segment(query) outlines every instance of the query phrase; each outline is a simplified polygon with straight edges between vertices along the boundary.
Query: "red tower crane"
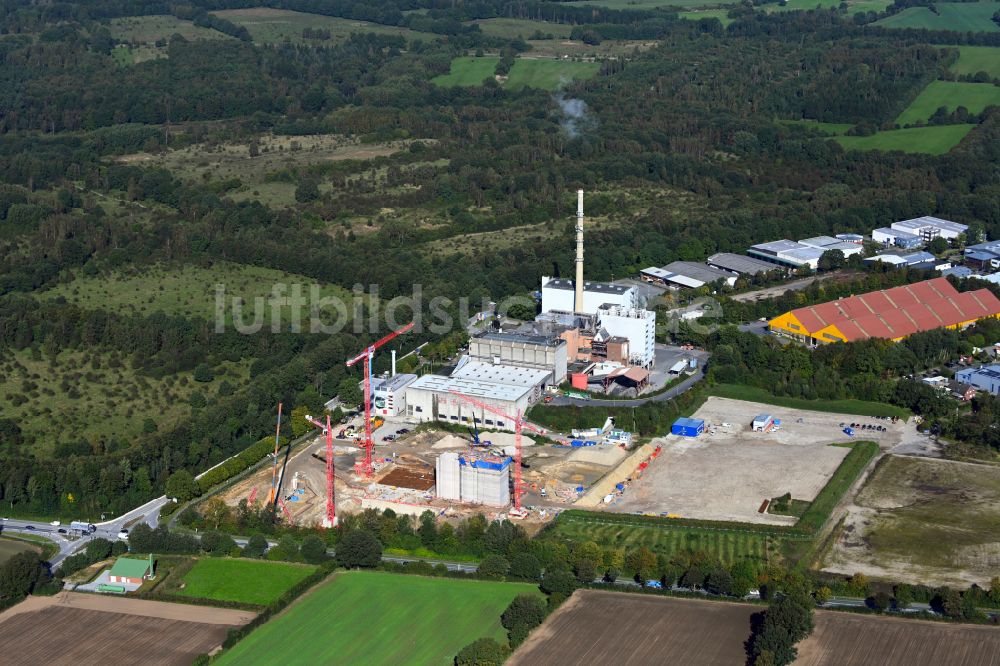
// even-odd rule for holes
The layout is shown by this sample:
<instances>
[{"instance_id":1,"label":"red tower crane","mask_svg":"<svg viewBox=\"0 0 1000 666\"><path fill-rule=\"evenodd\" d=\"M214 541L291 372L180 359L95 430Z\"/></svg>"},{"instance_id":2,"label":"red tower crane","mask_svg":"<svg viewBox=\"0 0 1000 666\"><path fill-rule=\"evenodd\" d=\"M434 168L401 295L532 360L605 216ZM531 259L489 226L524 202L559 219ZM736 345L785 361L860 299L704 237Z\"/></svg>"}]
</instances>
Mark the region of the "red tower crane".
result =
<instances>
[{"instance_id":1,"label":"red tower crane","mask_svg":"<svg viewBox=\"0 0 1000 666\"><path fill-rule=\"evenodd\" d=\"M327 414L325 426L323 423L307 414L304 419L323 430L326 437L326 516L323 523L323 527L327 528L336 527L337 521L335 506L334 467L333 437L330 420L330 416Z\"/></svg>"},{"instance_id":2,"label":"red tower crane","mask_svg":"<svg viewBox=\"0 0 1000 666\"><path fill-rule=\"evenodd\" d=\"M371 365L375 350L381 347L400 335L409 331L415 326L412 322L387 335L368 347L353 358L347 361L346 365L350 368L362 360L364 375L364 413L365 437L363 444L365 451L364 462L360 465L356 465L356 470L359 474L363 474L367 477L373 476L374 470L372 459L374 444L372 437L371 408L372 396Z\"/></svg>"},{"instance_id":3,"label":"red tower crane","mask_svg":"<svg viewBox=\"0 0 1000 666\"><path fill-rule=\"evenodd\" d=\"M509 513L513 518L526 518L527 512L521 508L522 482L522 471L521 467L522 451L522 430L526 428L540 434L545 434L544 430L536 427L524 419L521 411L519 409L516 416L512 416L495 407L489 405L454 390L448 390L451 394L468 403L493 414L513 421L515 429L514 483L513 508Z\"/></svg>"},{"instance_id":4,"label":"red tower crane","mask_svg":"<svg viewBox=\"0 0 1000 666\"><path fill-rule=\"evenodd\" d=\"M279 403L278 408L277 424L275 438L275 444L274 455L272 465L272 474L271 487L269 493L268 504L275 503L277 495L277 471L278 455L280 440L280 433L282 410L282 403ZM251 499L248 503L253 501Z\"/></svg>"}]
</instances>

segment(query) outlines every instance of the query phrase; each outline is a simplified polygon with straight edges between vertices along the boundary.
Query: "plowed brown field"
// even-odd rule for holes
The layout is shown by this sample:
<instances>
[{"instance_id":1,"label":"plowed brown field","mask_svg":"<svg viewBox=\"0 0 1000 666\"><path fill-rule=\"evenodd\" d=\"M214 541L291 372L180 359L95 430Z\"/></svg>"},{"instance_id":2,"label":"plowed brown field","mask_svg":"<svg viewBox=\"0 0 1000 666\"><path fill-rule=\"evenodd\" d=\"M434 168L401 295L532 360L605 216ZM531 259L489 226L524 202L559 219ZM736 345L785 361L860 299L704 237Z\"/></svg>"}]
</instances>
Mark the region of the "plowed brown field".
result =
<instances>
[{"instance_id":1,"label":"plowed brown field","mask_svg":"<svg viewBox=\"0 0 1000 666\"><path fill-rule=\"evenodd\" d=\"M210 651L222 643L230 626L247 621L254 614L237 611L88 595L62 593L56 598L32 598L0 615L0 663L43 664L47 666L148 665L178 666L189 664L199 654Z\"/></svg>"}]
</instances>

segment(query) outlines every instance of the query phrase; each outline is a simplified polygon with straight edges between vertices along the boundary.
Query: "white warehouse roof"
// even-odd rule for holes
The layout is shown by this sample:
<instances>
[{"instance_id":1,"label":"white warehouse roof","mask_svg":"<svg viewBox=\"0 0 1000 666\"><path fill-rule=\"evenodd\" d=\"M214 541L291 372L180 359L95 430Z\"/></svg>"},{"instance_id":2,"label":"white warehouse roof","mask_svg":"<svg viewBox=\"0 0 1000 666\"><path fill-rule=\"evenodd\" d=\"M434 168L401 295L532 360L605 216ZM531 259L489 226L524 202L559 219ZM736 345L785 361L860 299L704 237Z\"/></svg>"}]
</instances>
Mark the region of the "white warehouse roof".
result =
<instances>
[{"instance_id":1,"label":"white warehouse roof","mask_svg":"<svg viewBox=\"0 0 1000 666\"><path fill-rule=\"evenodd\" d=\"M891 226L895 229L910 230L918 232L923 228L931 227L957 234L965 233L969 226L943 219L930 216L922 216L922 217L905 220L893 223Z\"/></svg>"},{"instance_id":2,"label":"white warehouse roof","mask_svg":"<svg viewBox=\"0 0 1000 666\"><path fill-rule=\"evenodd\" d=\"M460 364L452 373L451 378L478 381L530 388L545 382L552 375L550 371L517 366L494 364L471 360Z\"/></svg>"},{"instance_id":3,"label":"white warehouse roof","mask_svg":"<svg viewBox=\"0 0 1000 666\"><path fill-rule=\"evenodd\" d=\"M469 379L429 374L419 378L408 386L406 390L427 390L442 393L448 393L453 390L464 395L480 399L515 402L533 390L533 386L518 386L474 379Z\"/></svg>"}]
</instances>

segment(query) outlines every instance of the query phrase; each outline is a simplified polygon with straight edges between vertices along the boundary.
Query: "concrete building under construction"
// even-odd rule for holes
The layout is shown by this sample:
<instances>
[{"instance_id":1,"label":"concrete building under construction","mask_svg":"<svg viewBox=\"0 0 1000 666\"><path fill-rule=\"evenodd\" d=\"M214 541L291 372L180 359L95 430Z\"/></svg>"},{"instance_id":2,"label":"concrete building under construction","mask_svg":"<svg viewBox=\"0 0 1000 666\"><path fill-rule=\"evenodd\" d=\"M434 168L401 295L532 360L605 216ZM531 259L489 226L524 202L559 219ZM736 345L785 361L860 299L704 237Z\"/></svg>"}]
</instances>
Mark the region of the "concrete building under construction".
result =
<instances>
[{"instance_id":1,"label":"concrete building under construction","mask_svg":"<svg viewBox=\"0 0 1000 666\"><path fill-rule=\"evenodd\" d=\"M512 460L509 456L496 456L487 454L446 452L439 456L436 463L436 485L438 498L497 507L507 506L510 502L510 468Z\"/></svg>"}]
</instances>

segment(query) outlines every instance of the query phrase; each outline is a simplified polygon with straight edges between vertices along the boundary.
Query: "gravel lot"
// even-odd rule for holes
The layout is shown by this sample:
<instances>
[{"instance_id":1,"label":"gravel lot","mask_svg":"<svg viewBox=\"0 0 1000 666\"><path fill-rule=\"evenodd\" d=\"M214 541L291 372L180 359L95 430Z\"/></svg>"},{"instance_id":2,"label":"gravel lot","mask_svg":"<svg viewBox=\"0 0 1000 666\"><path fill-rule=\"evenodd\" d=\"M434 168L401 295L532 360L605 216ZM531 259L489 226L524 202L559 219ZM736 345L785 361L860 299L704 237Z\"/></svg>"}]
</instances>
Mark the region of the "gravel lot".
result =
<instances>
[{"instance_id":1,"label":"gravel lot","mask_svg":"<svg viewBox=\"0 0 1000 666\"><path fill-rule=\"evenodd\" d=\"M885 425L886 433L867 433L861 436L889 447L900 441L905 426L872 418L789 409L756 403L711 397L694 416L706 420L706 434L694 439L670 436L653 441L663 446L663 452L625 493L605 510L627 513L672 514L692 518L792 525L796 518L757 513L763 501L790 492L793 498L812 501L850 450L844 447L828 446L832 443L855 441L842 432L840 424L855 422ZM750 422L759 413L769 413L781 421L781 430L766 433L751 432Z\"/></svg>"}]
</instances>

